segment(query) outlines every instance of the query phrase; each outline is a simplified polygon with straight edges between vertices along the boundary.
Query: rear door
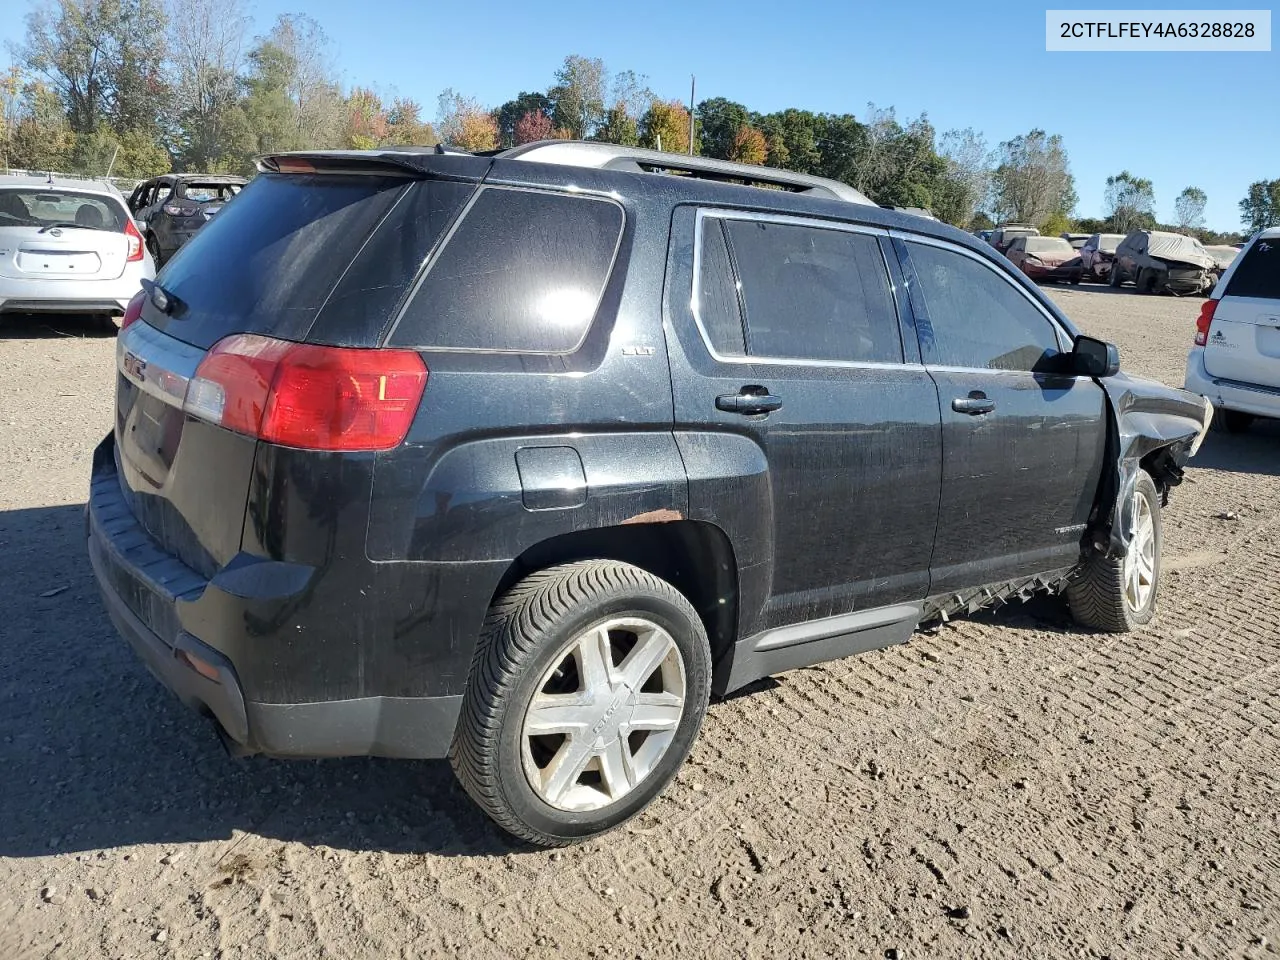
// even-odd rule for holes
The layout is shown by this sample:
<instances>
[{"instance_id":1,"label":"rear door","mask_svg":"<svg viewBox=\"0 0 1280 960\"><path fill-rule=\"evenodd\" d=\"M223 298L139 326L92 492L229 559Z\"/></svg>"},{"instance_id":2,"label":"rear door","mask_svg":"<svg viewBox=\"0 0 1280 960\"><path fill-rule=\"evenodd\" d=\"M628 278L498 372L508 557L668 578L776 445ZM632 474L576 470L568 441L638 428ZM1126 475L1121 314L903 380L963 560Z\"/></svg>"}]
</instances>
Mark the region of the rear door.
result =
<instances>
[{"instance_id":1,"label":"rear door","mask_svg":"<svg viewBox=\"0 0 1280 960\"><path fill-rule=\"evenodd\" d=\"M39 187L0 188L0 277L22 280L106 280L118 278L126 268L129 241L124 231L129 215L122 201L110 195L67 190L50 186Z\"/></svg>"},{"instance_id":2,"label":"rear door","mask_svg":"<svg viewBox=\"0 0 1280 960\"><path fill-rule=\"evenodd\" d=\"M1205 370L1214 377L1280 389L1280 238L1259 238L1239 257L1226 281L1226 287L1215 310L1204 352Z\"/></svg>"},{"instance_id":3,"label":"rear door","mask_svg":"<svg viewBox=\"0 0 1280 960\"><path fill-rule=\"evenodd\" d=\"M1073 564L1079 558L1081 541L1098 486L1106 443L1106 402L1102 388L1092 379L1055 373L1058 355L1068 347L1065 334L1014 277L979 255L941 241L901 238L899 246L906 265L922 359L939 387L944 452L939 519L931 570L934 596L1030 576Z\"/></svg>"},{"instance_id":4,"label":"rear door","mask_svg":"<svg viewBox=\"0 0 1280 960\"><path fill-rule=\"evenodd\" d=\"M874 607L923 600L928 592L928 564L936 521L941 463L937 393L915 352L914 337L905 356L893 284L885 256L885 232L765 213L679 208L674 223L670 330L676 428L689 457L739 464L732 491L723 483L697 483L698 466L691 464L690 507L695 516L726 517L747 509L765 537L759 567L741 571L744 595L748 578L763 596L743 596L742 635ZM765 478L750 476L747 463L767 463Z\"/></svg>"}]
</instances>

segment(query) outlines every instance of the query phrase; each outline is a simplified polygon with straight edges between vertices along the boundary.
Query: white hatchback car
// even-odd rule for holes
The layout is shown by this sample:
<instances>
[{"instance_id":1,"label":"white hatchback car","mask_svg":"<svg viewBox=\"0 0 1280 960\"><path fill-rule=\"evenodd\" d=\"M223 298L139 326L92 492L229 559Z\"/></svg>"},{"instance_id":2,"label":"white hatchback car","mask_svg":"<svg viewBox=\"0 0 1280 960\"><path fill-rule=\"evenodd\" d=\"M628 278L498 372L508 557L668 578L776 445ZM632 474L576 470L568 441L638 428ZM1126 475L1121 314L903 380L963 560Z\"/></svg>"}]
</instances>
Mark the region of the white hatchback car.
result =
<instances>
[{"instance_id":1,"label":"white hatchback car","mask_svg":"<svg viewBox=\"0 0 1280 960\"><path fill-rule=\"evenodd\" d=\"M1184 388L1207 397L1218 411L1213 421L1229 432L1244 431L1256 417L1280 418L1280 228L1271 228L1256 234L1219 280L1198 316L1195 344L1188 357Z\"/></svg>"},{"instance_id":2,"label":"white hatchback car","mask_svg":"<svg viewBox=\"0 0 1280 960\"><path fill-rule=\"evenodd\" d=\"M110 318L124 313L131 298L140 290L142 281L155 277L155 267L121 194L110 183L48 177L0 176L0 313L75 313Z\"/></svg>"}]
</instances>

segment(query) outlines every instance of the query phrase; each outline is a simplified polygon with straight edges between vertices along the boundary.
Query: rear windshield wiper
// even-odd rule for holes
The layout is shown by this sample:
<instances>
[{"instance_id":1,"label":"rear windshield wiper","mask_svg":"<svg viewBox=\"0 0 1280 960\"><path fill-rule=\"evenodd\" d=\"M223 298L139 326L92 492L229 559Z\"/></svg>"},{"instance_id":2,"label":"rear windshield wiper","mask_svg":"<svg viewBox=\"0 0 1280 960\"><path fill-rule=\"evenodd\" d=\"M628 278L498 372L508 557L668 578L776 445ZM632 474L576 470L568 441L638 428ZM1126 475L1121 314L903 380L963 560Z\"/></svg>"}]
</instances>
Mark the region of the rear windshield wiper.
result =
<instances>
[{"instance_id":1,"label":"rear windshield wiper","mask_svg":"<svg viewBox=\"0 0 1280 960\"><path fill-rule=\"evenodd\" d=\"M98 230L106 228L85 225L72 222L57 222L43 225L38 233L44 233L56 228L72 228Z\"/></svg>"}]
</instances>

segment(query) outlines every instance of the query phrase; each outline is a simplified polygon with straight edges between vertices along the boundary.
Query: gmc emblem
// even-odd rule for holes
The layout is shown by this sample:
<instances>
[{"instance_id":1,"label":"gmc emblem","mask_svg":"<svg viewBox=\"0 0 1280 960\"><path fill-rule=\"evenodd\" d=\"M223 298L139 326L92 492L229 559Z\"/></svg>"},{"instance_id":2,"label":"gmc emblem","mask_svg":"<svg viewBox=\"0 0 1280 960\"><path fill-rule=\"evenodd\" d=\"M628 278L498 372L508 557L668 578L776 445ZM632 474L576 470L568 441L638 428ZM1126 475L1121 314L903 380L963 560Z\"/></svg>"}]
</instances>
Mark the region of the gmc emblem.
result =
<instances>
[{"instance_id":1,"label":"gmc emblem","mask_svg":"<svg viewBox=\"0 0 1280 960\"><path fill-rule=\"evenodd\" d=\"M123 368L126 376L137 381L145 381L145 374L147 362L131 352L126 351L123 360Z\"/></svg>"}]
</instances>

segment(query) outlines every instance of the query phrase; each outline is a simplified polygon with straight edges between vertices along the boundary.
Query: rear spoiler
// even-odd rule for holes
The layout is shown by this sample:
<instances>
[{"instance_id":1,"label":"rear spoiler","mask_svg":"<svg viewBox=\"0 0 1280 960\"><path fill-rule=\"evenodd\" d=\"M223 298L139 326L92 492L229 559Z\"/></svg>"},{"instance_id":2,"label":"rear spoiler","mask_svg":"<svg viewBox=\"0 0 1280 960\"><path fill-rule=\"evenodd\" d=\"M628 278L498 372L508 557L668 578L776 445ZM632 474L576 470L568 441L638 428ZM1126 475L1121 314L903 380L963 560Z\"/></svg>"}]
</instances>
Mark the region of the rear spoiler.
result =
<instances>
[{"instance_id":1,"label":"rear spoiler","mask_svg":"<svg viewBox=\"0 0 1280 960\"><path fill-rule=\"evenodd\" d=\"M333 174L399 176L410 178L437 173L457 173L457 163L482 163L486 171L491 162L489 158L458 151L440 149L436 147L406 147L371 151L345 150L296 151L264 155L256 160L258 172L293 174ZM482 178L484 174L473 169L468 175Z\"/></svg>"}]
</instances>

